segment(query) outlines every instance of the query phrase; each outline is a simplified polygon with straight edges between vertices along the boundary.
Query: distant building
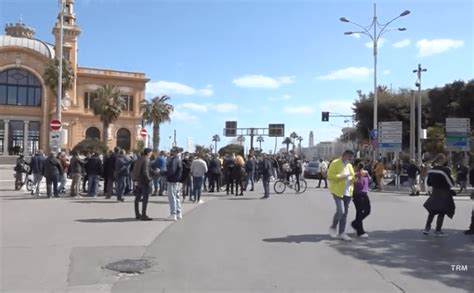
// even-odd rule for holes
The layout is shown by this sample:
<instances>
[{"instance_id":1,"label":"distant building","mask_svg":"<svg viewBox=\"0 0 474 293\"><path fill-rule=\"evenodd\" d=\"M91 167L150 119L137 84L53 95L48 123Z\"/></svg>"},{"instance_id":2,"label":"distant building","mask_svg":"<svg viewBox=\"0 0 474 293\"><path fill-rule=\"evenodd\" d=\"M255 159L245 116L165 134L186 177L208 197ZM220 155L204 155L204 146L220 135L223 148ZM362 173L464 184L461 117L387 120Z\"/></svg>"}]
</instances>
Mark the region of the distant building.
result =
<instances>
[{"instance_id":1,"label":"distant building","mask_svg":"<svg viewBox=\"0 0 474 293\"><path fill-rule=\"evenodd\" d=\"M54 45L35 38L35 31L21 22L7 25L5 29L6 35L0 35L0 155L6 156L13 155L15 149L22 149L26 155L34 153L39 148L49 150L50 130L50 121L56 118L57 95L45 83L43 75L50 62L59 56L59 48L63 47L63 58L69 62L75 76L72 88L64 93L62 103L62 120L63 136L62 149L69 149L87 137L100 138L103 130L102 123L99 118L93 114L92 106L95 96L94 91L103 85L114 85L121 91L125 104L119 119L110 126L108 148L118 146L127 150L133 149L140 138L141 121L140 104L145 99L145 87L148 80L143 73L118 71L114 70L79 67L77 63L78 55L78 38L81 32L76 22L73 0L65 0L63 45L60 41L60 26L59 21L53 26ZM104 48L104 50L112 49L117 51L117 48Z\"/></svg>"},{"instance_id":2,"label":"distant building","mask_svg":"<svg viewBox=\"0 0 474 293\"><path fill-rule=\"evenodd\" d=\"M310 148L314 147L314 135L313 131L310 131L309 138L309 143L308 147Z\"/></svg>"}]
</instances>

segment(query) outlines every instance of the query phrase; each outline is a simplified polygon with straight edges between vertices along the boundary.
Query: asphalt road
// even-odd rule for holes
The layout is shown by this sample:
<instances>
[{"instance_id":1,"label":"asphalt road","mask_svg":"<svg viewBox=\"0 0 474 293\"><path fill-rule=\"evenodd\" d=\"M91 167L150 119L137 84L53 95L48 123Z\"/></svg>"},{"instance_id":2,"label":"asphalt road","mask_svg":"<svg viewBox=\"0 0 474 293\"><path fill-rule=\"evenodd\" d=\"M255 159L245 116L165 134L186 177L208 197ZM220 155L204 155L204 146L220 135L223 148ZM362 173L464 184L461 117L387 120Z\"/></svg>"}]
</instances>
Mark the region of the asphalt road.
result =
<instances>
[{"instance_id":1,"label":"asphalt road","mask_svg":"<svg viewBox=\"0 0 474 293\"><path fill-rule=\"evenodd\" d=\"M273 195L269 200L260 200L260 192L248 194L244 197L228 197L210 201L186 214L184 219L168 227L146 250L144 256L154 261L154 267L141 275L120 280L112 286L112 292L174 292L178 291L225 292L235 291L276 292L474 292L474 238L463 235L461 231L467 228L470 219L471 203L468 198L456 199L457 213L454 219L445 221L445 230L450 236L446 238L437 238L421 234L427 215L422 205L426 197L412 197L377 193L371 194L372 213L366 221L366 229L371 237L367 239L355 239L352 243L330 239L327 233L335 207L331 197L326 190L310 188L304 195L293 194ZM354 206L351 204L349 218L354 219ZM452 265L462 265L458 269L453 270Z\"/></svg>"}]
</instances>

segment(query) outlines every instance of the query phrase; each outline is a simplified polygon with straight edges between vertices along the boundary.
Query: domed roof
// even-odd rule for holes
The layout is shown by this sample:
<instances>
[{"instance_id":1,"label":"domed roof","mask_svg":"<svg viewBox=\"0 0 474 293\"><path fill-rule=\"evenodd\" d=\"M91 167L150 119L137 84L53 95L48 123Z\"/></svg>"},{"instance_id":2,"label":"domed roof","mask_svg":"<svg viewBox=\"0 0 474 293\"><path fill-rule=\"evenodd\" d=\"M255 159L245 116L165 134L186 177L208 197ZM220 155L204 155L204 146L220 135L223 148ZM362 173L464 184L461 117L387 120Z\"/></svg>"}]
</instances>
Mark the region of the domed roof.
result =
<instances>
[{"instance_id":1,"label":"domed roof","mask_svg":"<svg viewBox=\"0 0 474 293\"><path fill-rule=\"evenodd\" d=\"M55 55L54 47L51 45L42 41L36 39L21 37L14 37L7 35L0 35L0 49L4 47L20 47L29 49L33 50L50 59L54 59Z\"/></svg>"}]
</instances>

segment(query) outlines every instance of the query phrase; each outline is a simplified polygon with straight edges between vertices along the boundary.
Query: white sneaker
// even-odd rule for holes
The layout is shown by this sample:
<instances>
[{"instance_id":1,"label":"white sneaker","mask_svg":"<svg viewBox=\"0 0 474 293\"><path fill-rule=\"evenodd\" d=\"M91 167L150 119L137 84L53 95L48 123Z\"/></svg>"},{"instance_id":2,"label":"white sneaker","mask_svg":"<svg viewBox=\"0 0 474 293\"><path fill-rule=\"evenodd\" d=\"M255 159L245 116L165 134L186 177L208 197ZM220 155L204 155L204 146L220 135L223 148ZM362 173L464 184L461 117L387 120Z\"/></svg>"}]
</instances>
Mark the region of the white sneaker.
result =
<instances>
[{"instance_id":1,"label":"white sneaker","mask_svg":"<svg viewBox=\"0 0 474 293\"><path fill-rule=\"evenodd\" d=\"M352 241L352 238L345 233L339 235L339 239L346 241Z\"/></svg>"},{"instance_id":2,"label":"white sneaker","mask_svg":"<svg viewBox=\"0 0 474 293\"><path fill-rule=\"evenodd\" d=\"M198 203L199 204L205 203L204 202L203 200L199 200Z\"/></svg>"},{"instance_id":3,"label":"white sneaker","mask_svg":"<svg viewBox=\"0 0 474 293\"><path fill-rule=\"evenodd\" d=\"M178 213L180 214L177 214L177 219L183 219L183 217L182 213Z\"/></svg>"},{"instance_id":4,"label":"white sneaker","mask_svg":"<svg viewBox=\"0 0 474 293\"><path fill-rule=\"evenodd\" d=\"M337 229L330 228L329 230L329 234L331 238L338 238L338 234L336 230Z\"/></svg>"},{"instance_id":5,"label":"white sneaker","mask_svg":"<svg viewBox=\"0 0 474 293\"><path fill-rule=\"evenodd\" d=\"M171 215L166 219L169 221L177 221L177 216L173 214Z\"/></svg>"},{"instance_id":6,"label":"white sneaker","mask_svg":"<svg viewBox=\"0 0 474 293\"><path fill-rule=\"evenodd\" d=\"M358 237L363 238L369 238L369 235L366 233L363 234L358 236Z\"/></svg>"}]
</instances>

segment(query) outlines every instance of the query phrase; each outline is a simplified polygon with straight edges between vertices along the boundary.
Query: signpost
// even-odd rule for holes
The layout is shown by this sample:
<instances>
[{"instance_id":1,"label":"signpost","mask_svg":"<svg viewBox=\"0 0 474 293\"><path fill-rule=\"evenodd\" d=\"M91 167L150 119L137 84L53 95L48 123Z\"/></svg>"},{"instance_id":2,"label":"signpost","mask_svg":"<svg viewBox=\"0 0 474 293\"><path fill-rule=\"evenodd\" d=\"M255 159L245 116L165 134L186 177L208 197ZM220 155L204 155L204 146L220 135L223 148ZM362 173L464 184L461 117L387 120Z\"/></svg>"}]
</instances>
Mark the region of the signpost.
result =
<instances>
[{"instance_id":1,"label":"signpost","mask_svg":"<svg viewBox=\"0 0 474 293\"><path fill-rule=\"evenodd\" d=\"M253 150L253 141L255 136L260 136L279 137L283 137L285 134L285 124L269 124L268 128L237 128L237 121L225 121L224 135L225 137L248 136L250 137L251 146L251 150Z\"/></svg>"},{"instance_id":2,"label":"signpost","mask_svg":"<svg viewBox=\"0 0 474 293\"><path fill-rule=\"evenodd\" d=\"M53 150L59 150L61 146L61 133L58 131L52 131L50 132L49 133L49 139L50 149Z\"/></svg>"},{"instance_id":3,"label":"signpost","mask_svg":"<svg viewBox=\"0 0 474 293\"><path fill-rule=\"evenodd\" d=\"M61 128L61 121L57 120L51 120L50 125L51 130L55 131L59 131Z\"/></svg>"},{"instance_id":4,"label":"signpost","mask_svg":"<svg viewBox=\"0 0 474 293\"><path fill-rule=\"evenodd\" d=\"M470 151L470 131L471 133L470 118L446 118L446 146L449 151Z\"/></svg>"},{"instance_id":5,"label":"signpost","mask_svg":"<svg viewBox=\"0 0 474 293\"><path fill-rule=\"evenodd\" d=\"M387 152L402 152L402 121L391 121L389 122L379 122L379 147Z\"/></svg>"},{"instance_id":6,"label":"signpost","mask_svg":"<svg viewBox=\"0 0 474 293\"><path fill-rule=\"evenodd\" d=\"M147 136L147 130L144 128L143 127L140 131L140 134L143 139L145 139Z\"/></svg>"}]
</instances>

